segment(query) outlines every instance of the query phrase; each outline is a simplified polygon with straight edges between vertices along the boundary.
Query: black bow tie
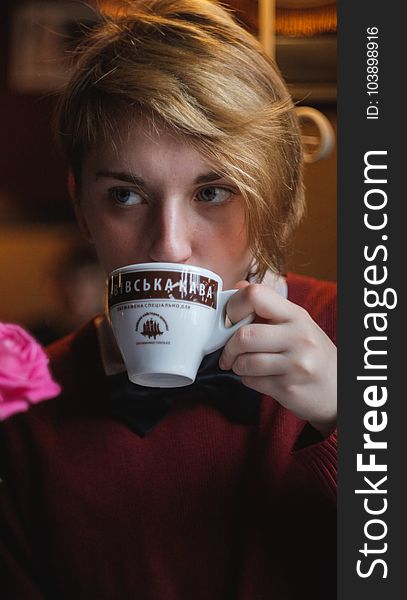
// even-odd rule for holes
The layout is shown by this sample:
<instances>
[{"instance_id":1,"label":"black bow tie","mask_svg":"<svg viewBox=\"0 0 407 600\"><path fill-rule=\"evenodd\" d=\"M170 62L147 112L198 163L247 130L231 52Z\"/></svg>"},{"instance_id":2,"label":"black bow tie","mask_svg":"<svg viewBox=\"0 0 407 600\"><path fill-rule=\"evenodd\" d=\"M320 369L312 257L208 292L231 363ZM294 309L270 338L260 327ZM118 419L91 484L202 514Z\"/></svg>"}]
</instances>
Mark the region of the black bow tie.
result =
<instances>
[{"instance_id":1,"label":"black bow tie","mask_svg":"<svg viewBox=\"0 0 407 600\"><path fill-rule=\"evenodd\" d=\"M218 363L223 348L205 356L200 366L195 382L191 385L179 388L156 388L141 386L130 382L126 373L107 377L109 390L108 397L108 409L110 414L120 420L141 437L146 436L172 408L175 398L181 398L187 394L191 397L191 401L198 401L214 406L227 418L233 423L246 424L254 421L258 414L261 396L258 392L244 386L241 382L240 377L231 371L224 371L219 368Z\"/></svg>"}]
</instances>

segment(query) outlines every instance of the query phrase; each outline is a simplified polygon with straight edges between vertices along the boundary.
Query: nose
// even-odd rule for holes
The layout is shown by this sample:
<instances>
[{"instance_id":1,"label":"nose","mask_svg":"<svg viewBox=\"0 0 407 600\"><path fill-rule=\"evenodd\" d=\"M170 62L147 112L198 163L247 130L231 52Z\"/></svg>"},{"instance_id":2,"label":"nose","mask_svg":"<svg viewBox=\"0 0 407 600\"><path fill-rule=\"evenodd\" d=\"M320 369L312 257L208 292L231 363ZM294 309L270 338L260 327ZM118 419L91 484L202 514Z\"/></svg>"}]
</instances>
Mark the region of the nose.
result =
<instances>
[{"instance_id":1,"label":"nose","mask_svg":"<svg viewBox=\"0 0 407 600\"><path fill-rule=\"evenodd\" d=\"M191 239L191 230L189 221L187 208L176 202L167 202L155 208L152 220L152 228L150 234L151 244L149 250L149 256L151 261L156 262L169 262L184 263L188 261L192 254Z\"/></svg>"}]
</instances>

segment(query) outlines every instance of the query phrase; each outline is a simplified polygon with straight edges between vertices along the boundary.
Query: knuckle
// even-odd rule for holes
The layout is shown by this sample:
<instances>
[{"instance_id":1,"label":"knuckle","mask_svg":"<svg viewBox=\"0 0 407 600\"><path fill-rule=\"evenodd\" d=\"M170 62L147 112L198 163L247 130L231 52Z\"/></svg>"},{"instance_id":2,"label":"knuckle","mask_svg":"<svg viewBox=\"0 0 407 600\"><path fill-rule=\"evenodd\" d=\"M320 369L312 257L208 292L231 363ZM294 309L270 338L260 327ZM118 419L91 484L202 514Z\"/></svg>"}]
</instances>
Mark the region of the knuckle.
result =
<instances>
[{"instance_id":1,"label":"knuckle","mask_svg":"<svg viewBox=\"0 0 407 600\"><path fill-rule=\"evenodd\" d=\"M241 379L242 383L247 386L250 387L253 385L253 377L251 376L242 376Z\"/></svg>"},{"instance_id":2,"label":"knuckle","mask_svg":"<svg viewBox=\"0 0 407 600\"><path fill-rule=\"evenodd\" d=\"M297 341L300 346L304 351L308 352L312 352L317 349L318 343L317 338L311 328L305 327L301 332L298 337Z\"/></svg>"},{"instance_id":3,"label":"knuckle","mask_svg":"<svg viewBox=\"0 0 407 600\"><path fill-rule=\"evenodd\" d=\"M307 377L311 376L314 372L314 362L311 357L307 356L303 356L298 360L296 361L295 366L297 372L301 373L302 376L307 376Z\"/></svg>"},{"instance_id":4,"label":"knuckle","mask_svg":"<svg viewBox=\"0 0 407 600\"><path fill-rule=\"evenodd\" d=\"M305 320L311 319L309 312L303 307L299 305L295 305L295 309L299 318L300 318L307 319Z\"/></svg>"},{"instance_id":5,"label":"knuckle","mask_svg":"<svg viewBox=\"0 0 407 600\"><path fill-rule=\"evenodd\" d=\"M248 299L251 303L251 304L255 303L260 293L262 288L261 284L251 284L245 288Z\"/></svg>"},{"instance_id":6,"label":"knuckle","mask_svg":"<svg viewBox=\"0 0 407 600\"><path fill-rule=\"evenodd\" d=\"M253 328L249 325L244 325L236 332L236 336L239 347L245 347L253 337Z\"/></svg>"},{"instance_id":7,"label":"knuckle","mask_svg":"<svg viewBox=\"0 0 407 600\"><path fill-rule=\"evenodd\" d=\"M306 338L306 339L305 343L309 353L313 356L315 353L318 347L318 341L316 337L312 334L310 333Z\"/></svg>"},{"instance_id":8,"label":"knuckle","mask_svg":"<svg viewBox=\"0 0 407 600\"><path fill-rule=\"evenodd\" d=\"M245 371L246 364L246 360L244 356L239 356L236 360L233 369L236 373L237 374L243 374Z\"/></svg>"},{"instance_id":9,"label":"knuckle","mask_svg":"<svg viewBox=\"0 0 407 600\"><path fill-rule=\"evenodd\" d=\"M291 382L285 382L282 386L282 391L284 395L287 399L290 399L295 396L296 392L296 386Z\"/></svg>"}]
</instances>

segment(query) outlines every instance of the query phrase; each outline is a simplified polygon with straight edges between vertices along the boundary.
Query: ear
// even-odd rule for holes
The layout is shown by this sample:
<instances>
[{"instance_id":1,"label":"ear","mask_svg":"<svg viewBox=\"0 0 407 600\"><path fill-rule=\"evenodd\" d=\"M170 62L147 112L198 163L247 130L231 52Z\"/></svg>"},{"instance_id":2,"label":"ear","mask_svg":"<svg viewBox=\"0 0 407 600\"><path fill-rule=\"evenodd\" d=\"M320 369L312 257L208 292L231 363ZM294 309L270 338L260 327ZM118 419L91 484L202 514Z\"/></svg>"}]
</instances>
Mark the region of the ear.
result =
<instances>
[{"instance_id":1,"label":"ear","mask_svg":"<svg viewBox=\"0 0 407 600\"><path fill-rule=\"evenodd\" d=\"M76 182L72 171L69 171L68 176L68 189L69 195L75 214L80 229L87 240L91 243L94 243L85 217L83 211L79 198Z\"/></svg>"}]
</instances>

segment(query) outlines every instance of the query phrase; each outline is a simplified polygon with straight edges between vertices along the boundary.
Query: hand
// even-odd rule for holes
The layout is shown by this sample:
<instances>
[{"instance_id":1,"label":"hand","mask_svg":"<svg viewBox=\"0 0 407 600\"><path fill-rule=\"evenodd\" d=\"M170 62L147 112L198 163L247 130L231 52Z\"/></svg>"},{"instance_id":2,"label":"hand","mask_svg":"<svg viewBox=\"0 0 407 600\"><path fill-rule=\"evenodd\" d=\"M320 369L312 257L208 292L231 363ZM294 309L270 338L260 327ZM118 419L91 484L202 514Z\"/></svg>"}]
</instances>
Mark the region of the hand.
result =
<instances>
[{"instance_id":1,"label":"hand","mask_svg":"<svg viewBox=\"0 0 407 600\"><path fill-rule=\"evenodd\" d=\"M253 312L264 320L265 324L255 323L243 326L233 335L226 345L220 359L220 368L227 370L231 369L240 376L245 385L265 395L269 395L300 418L307 421L325 436L332 432L336 424L336 347L329 338L313 320L305 309L283 298L272 289L264 285L245 282L238 282L235 287L240 288L230 299L227 306L228 317L234 323Z\"/></svg>"}]
</instances>

